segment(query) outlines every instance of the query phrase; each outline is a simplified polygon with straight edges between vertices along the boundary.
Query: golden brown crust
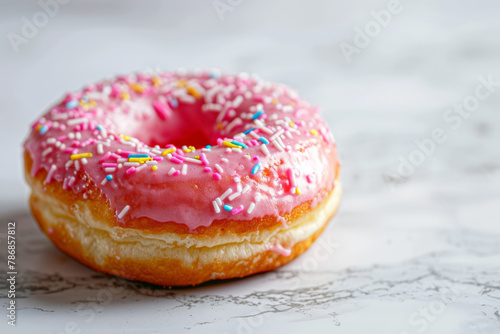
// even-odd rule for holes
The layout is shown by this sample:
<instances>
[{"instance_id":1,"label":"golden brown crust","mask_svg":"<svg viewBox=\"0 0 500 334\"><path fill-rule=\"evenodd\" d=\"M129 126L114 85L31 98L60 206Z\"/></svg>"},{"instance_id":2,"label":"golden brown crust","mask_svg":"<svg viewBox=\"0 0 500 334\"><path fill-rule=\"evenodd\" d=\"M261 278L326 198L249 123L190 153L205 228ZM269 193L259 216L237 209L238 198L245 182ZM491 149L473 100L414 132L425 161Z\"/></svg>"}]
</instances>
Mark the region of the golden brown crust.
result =
<instances>
[{"instance_id":1,"label":"golden brown crust","mask_svg":"<svg viewBox=\"0 0 500 334\"><path fill-rule=\"evenodd\" d=\"M97 270L130 279L139 280L161 285L175 286L182 285L195 285L209 280L241 277L277 268L289 262L305 251L320 234L337 209L340 196L340 187L328 194L322 204L313 209L310 202L304 203L285 216L287 222L286 226L272 217L251 220L243 224L237 221L220 220L207 227L203 227L190 232L184 225L173 223L155 223L148 219L138 219L125 226L118 227L114 218L114 214L104 198L93 184L87 185L92 188L93 198L85 200L82 195L64 190L59 182L44 184L46 172L41 170L34 179L30 174L32 160L28 153L25 153L26 178L32 187L33 192L30 199L31 208L34 216L41 228L59 249L83 263ZM291 249L291 254L287 256L282 255L264 245L267 241L278 242ZM196 243L191 247L180 245L180 240L191 240ZM248 235L256 232L262 239L249 240ZM165 235L176 236L178 240L161 239ZM134 250L142 250L147 256L138 255ZM327 208L323 205L329 198L331 205ZM145 238L155 239L150 245ZM226 243L211 245L218 241ZM135 232L132 237L127 232ZM305 235L304 239L295 235Z\"/></svg>"}]
</instances>

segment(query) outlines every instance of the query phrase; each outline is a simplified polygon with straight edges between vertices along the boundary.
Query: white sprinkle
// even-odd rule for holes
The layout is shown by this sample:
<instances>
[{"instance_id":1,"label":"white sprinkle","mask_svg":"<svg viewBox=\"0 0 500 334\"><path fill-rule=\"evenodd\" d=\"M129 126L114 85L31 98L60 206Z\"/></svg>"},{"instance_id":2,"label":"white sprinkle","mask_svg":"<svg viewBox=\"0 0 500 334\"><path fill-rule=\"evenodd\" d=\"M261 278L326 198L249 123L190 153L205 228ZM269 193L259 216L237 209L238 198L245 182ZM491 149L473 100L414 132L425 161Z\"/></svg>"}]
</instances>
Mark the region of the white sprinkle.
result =
<instances>
[{"instance_id":1,"label":"white sprinkle","mask_svg":"<svg viewBox=\"0 0 500 334\"><path fill-rule=\"evenodd\" d=\"M259 147L261 147L261 149L266 156L270 156L270 153L266 145L267 144L263 144Z\"/></svg>"},{"instance_id":2,"label":"white sprinkle","mask_svg":"<svg viewBox=\"0 0 500 334\"><path fill-rule=\"evenodd\" d=\"M103 146L103 144L99 143L97 146L97 153L101 155L104 153Z\"/></svg>"},{"instance_id":3,"label":"white sprinkle","mask_svg":"<svg viewBox=\"0 0 500 334\"><path fill-rule=\"evenodd\" d=\"M157 161L153 160L151 161L146 161L146 164L149 165L156 165L159 163Z\"/></svg>"},{"instance_id":4,"label":"white sprinkle","mask_svg":"<svg viewBox=\"0 0 500 334\"><path fill-rule=\"evenodd\" d=\"M118 216L119 219L122 219L127 213L130 209L130 206L128 205L126 206L125 206L123 210L122 210Z\"/></svg>"},{"instance_id":5,"label":"white sprinkle","mask_svg":"<svg viewBox=\"0 0 500 334\"><path fill-rule=\"evenodd\" d=\"M67 124L71 126L74 125L80 124L86 122L88 122L88 118L74 118L76 119L71 119L67 121Z\"/></svg>"},{"instance_id":6,"label":"white sprinkle","mask_svg":"<svg viewBox=\"0 0 500 334\"><path fill-rule=\"evenodd\" d=\"M134 166L132 167L136 167L140 165L140 163L138 162L124 162L124 166L129 167Z\"/></svg>"},{"instance_id":7,"label":"white sprinkle","mask_svg":"<svg viewBox=\"0 0 500 334\"><path fill-rule=\"evenodd\" d=\"M232 101L232 104L234 108L238 108L241 103L242 103L244 99L243 96L239 95Z\"/></svg>"},{"instance_id":8,"label":"white sprinkle","mask_svg":"<svg viewBox=\"0 0 500 334\"><path fill-rule=\"evenodd\" d=\"M219 166L221 165L215 164L215 168L220 172L218 173L223 173L223 169Z\"/></svg>"},{"instance_id":9,"label":"white sprinkle","mask_svg":"<svg viewBox=\"0 0 500 334\"><path fill-rule=\"evenodd\" d=\"M250 190L250 186L248 185L244 187L242 191L242 194L244 194Z\"/></svg>"},{"instance_id":10,"label":"white sprinkle","mask_svg":"<svg viewBox=\"0 0 500 334\"><path fill-rule=\"evenodd\" d=\"M75 139L75 134L71 132L71 133L68 134L68 138L72 140Z\"/></svg>"},{"instance_id":11,"label":"white sprinkle","mask_svg":"<svg viewBox=\"0 0 500 334\"><path fill-rule=\"evenodd\" d=\"M290 131L286 131L285 134L288 138L293 138L291 132Z\"/></svg>"},{"instance_id":12,"label":"white sprinkle","mask_svg":"<svg viewBox=\"0 0 500 334\"><path fill-rule=\"evenodd\" d=\"M101 183L102 186L106 185L108 181L106 177L105 177Z\"/></svg>"},{"instance_id":13,"label":"white sprinkle","mask_svg":"<svg viewBox=\"0 0 500 334\"><path fill-rule=\"evenodd\" d=\"M79 161L81 160L74 160L75 169L78 171L80 170L80 163Z\"/></svg>"},{"instance_id":14,"label":"white sprinkle","mask_svg":"<svg viewBox=\"0 0 500 334\"><path fill-rule=\"evenodd\" d=\"M253 202L252 202L249 207L247 211L248 214L249 212L249 214L253 212L251 211L253 211L255 207L255 203Z\"/></svg>"},{"instance_id":15,"label":"white sprinkle","mask_svg":"<svg viewBox=\"0 0 500 334\"><path fill-rule=\"evenodd\" d=\"M242 194L239 192L235 192L237 193L232 194L227 198L231 201L236 198L240 196Z\"/></svg>"},{"instance_id":16,"label":"white sprinkle","mask_svg":"<svg viewBox=\"0 0 500 334\"><path fill-rule=\"evenodd\" d=\"M198 164L202 164L202 161L197 159L187 157L183 160L186 161Z\"/></svg>"},{"instance_id":17,"label":"white sprinkle","mask_svg":"<svg viewBox=\"0 0 500 334\"><path fill-rule=\"evenodd\" d=\"M175 172L175 168L173 167L172 166L168 173L169 177L170 176Z\"/></svg>"},{"instance_id":18,"label":"white sprinkle","mask_svg":"<svg viewBox=\"0 0 500 334\"><path fill-rule=\"evenodd\" d=\"M89 161L85 158L81 158L80 160L83 165L86 165L88 162Z\"/></svg>"},{"instance_id":19,"label":"white sprinkle","mask_svg":"<svg viewBox=\"0 0 500 334\"><path fill-rule=\"evenodd\" d=\"M212 150L207 148L202 148L202 151L206 152L210 152Z\"/></svg>"},{"instance_id":20,"label":"white sprinkle","mask_svg":"<svg viewBox=\"0 0 500 334\"><path fill-rule=\"evenodd\" d=\"M63 143L59 148L61 149L59 150L64 150L66 147L65 143L64 145Z\"/></svg>"},{"instance_id":21,"label":"white sprinkle","mask_svg":"<svg viewBox=\"0 0 500 334\"><path fill-rule=\"evenodd\" d=\"M261 197L260 193L256 193L254 197L255 202L259 202L261 198Z\"/></svg>"},{"instance_id":22,"label":"white sprinkle","mask_svg":"<svg viewBox=\"0 0 500 334\"><path fill-rule=\"evenodd\" d=\"M285 148L285 146L281 138L280 137L276 137L278 138L276 139L279 143L282 148Z\"/></svg>"},{"instance_id":23,"label":"white sprinkle","mask_svg":"<svg viewBox=\"0 0 500 334\"><path fill-rule=\"evenodd\" d=\"M48 148L42 152L42 156L44 157L53 151L53 149L54 148L50 147Z\"/></svg>"},{"instance_id":24,"label":"white sprinkle","mask_svg":"<svg viewBox=\"0 0 500 334\"><path fill-rule=\"evenodd\" d=\"M117 162L121 163L126 162L128 162L128 159L126 158L119 158L118 157Z\"/></svg>"},{"instance_id":25,"label":"white sprinkle","mask_svg":"<svg viewBox=\"0 0 500 334\"><path fill-rule=\"evenodd\" d=\"M229 160L225 158L222 158L221 161L227 163Z\"/></svg>"},{"instance_id":26,"label":"white sprinkle","mask_svg":"<svg viewBox=\"0 0 500 334\"><path fill-rule=\"evenodd\" d=\"M237 186L237 192L241 193L242 191L242 187L241 183L238 183Z\"/></svg>"},{"instance_id":27,"label":"white sprinkle","mask_svg":"<svg viewBox=\"0 0 500 334\"><path fill-rule=\"evenodd\" d=\"M227 196L233 192L234 191L230 188L226 190L220 197L221 200L224 200Z\"/></svg>"},{"instance_id":28,"label":"white sprinkle","mask_svg":"<svg viewBox=\"0 0 500 334\"><path fill-rule=\"evenodd\" d=\"M258 140L260 137L257 133L254 132L256 131L251 131L249 134L249 135Z\"/></svg>"},{"instance_id":29,"label":"white sprinkle","mask_svg":"<svg viewBox=\"0 0 500 334\"><path fill-rule=\"evenodd\" d=\"M284 150L280 145L277 140L276 140L272 142L275 147L280 151L284 151Z\"/></svg>"},{"instance_id":30,"label":"white sprinkle","mask_svg":"<svg viewBox=\"0 0 500 334\"><path fill-rule=\"evenodd\" d=\"M271 141L275 140L277 137L284 133L284 129L282 129L273 134L270 138Z\"/></svg>"},{"instance_id":31,"label":"white sprinkle","mask_svg":"<svg viewBox=\"0 0 500 334\"><path fill-rule=\"evenodd\" d=\"M242 150L238 148L232 148L232 151L240 153L242 153Z\"/></svg>"},{"instance_id":32,"label":"white sprinkle","mask_svg":"<svg viewBox=\"0 0 500 334\"><path fill-rule=\"evenodd\" d=\"M291 187L290 192L291 194L295 194L296 192L296 187Z\"/></svg>"},{"instance_id":33,"label":"white sprinkle","mask_svg":"<svg viewBox=\"0 0 500 334\"><path fill-rule=\"evenodd\" d=\"M57 166L53 164L50 169L48 173L46 178L45 183L49 184L52 180L54 173L56 172Z\"/></svg>"},{"instance_id":34,"label":"white sprinkle","mask_svg":"<svg viewBox=\"0 0 500 334\"><path fill-rule=\"evenodd\" d=\"M218 213L220 212L220 210L219 206L216 201L214 201L212 202L215 212Z\"/></svg>"},{"instance_id":35,"label":"white sprinkle","mask_svg":"<svg viewBox=\"0 0 500 334\"><path fill-rule=\"evenodd\" d=\"M49 138L45 141L49 144L53 144L57 141L56 138Z\"/></svg>"},{"instance_id":36,"label":"white sprinkle","mask_svg":"<svg viewBox=\"0 0 500 334\"><path fill-rule=\"evenodd\" d=\"M226 132L230 132L235 126L243 124L243 120L242 122L241 118L237 117L226 126L225 129Z\"/></svg>"},{"instance_id":37,"label":"white sprinkle","mask_svg":"<svg viewBox=\"0 0 500 334\"><path fill-rule=\"evenodd\" d=\"M112 167L107 167L106 169L105 167L105 172L108 173L112 173L116 171L116 168Z\"/></svg>"},{"instance_id":38,"label":"white sprinkle","mask_svg":"<svg viewBox=\"0 0 500 334\"><path fill-rule=\"evenodd\" d=\"M223 206L221 205L223 204L221 199L219 198L220 197L216 198L216 201L219 206Z\"/></svg>"},{"instance_id":39,"label":"white sprinkle","mask_svg":"<svg viewBox=\"0 0 500 334\"><path fill-rule=\"evenodd\" d=\"M73 176L69 179L68 186L69 186L71 187L74 183L76 180L77 179Z\"/></svg>"},{"instance_id":40,"label":"white sprinkle","mask_svg":"<svg viewBox=\"0 0 500 334\"><path fill-rule=\"evenodd\" d=\"M68 160L66 164L65 165L66 170L67 169L73 164L73 160L69 160L69 162Z\"/></svg>"},{"instance_id":41,"label":"white sprinkle","mask_svg":"<svg viewBox=\"0 0 500 334\"><path fill-rule=\"evenodd\" d=\"M53 120L61 120L66 119L70 116L66 113L61 113L53 115Z\"/></svg>"},{"instance_id":42,"label":"white sprinkle","mask_svg":"<svg viewBox=\"0 0 500 334\"><path fill-rule=\"evenodd\" d=\"M119 163L118 165L118 169L119 169L123 168L123 164Z\"/></svg>"},{"instance_id":43,"label":"white sprinkle","mask_svg":"<svg viewBox=\"0 0 500 334\"><path fill-rule=\"evenodd\" d=\"M79 132L77 132L75 136L77 140L81 140L81 133Z\"/></svg>"},{"instance_id":44,"label":"white sprinkle","mask_svg":"<svg viewBox=\"0 0 500 334\"><path fill-rule=\"evenodd\" d=\"M186 175L187 173L187 165L185 164L182 165L181 173L182 175Z\"/></svg>"},{"instance_id":45,"label":"white sprinkle","mask_svg":"<svg viewBox=\"0 0 500 334\"><path fill-rule=\"evenodd\" d=\"M141 166L136 168L136 172L139 172L144 169L148 167L148 165L146 164L142 164Z\"/></svg>"},{"instance_id":46,"label":"white sprinkle","mask_svg":"<svg viewBox=\"0 0 500 334\"><path fill-rule=\"evenodd\" d=\"M289 105L285 105L287 106L283 106L282 110L284 111L282 112L291 112L293 111L293 107Z\"/></svg>"}]
</instances>

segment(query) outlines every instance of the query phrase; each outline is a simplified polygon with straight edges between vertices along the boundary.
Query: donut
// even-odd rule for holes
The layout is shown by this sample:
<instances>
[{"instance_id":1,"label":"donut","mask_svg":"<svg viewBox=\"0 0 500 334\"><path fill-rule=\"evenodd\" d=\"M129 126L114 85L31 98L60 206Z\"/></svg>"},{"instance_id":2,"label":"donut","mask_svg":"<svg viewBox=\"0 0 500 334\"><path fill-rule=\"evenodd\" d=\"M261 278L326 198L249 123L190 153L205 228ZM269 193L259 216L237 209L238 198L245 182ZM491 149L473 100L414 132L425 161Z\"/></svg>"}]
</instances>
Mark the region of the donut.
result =
<instances>
[{"instance_id":1,"label":"donut","mask_svg":"<svg viewBox=\"0 0 500 334\"><path fill-rule=\"evenodd\" d=\"M207 281L242 277L275 269L291 261L305 251L321 233L338 208L341 196L340 167L335 140L319 109L301 98L295 91L282 84L267 82L254 74L223 74L215 70L131 74L105 80L68 94L34 123L24 145L25 177L31 188L30 205L34 217L41 229L60 250L95 270L124 278L166 286L197 285Z\"/></svg>"}]
</instances>

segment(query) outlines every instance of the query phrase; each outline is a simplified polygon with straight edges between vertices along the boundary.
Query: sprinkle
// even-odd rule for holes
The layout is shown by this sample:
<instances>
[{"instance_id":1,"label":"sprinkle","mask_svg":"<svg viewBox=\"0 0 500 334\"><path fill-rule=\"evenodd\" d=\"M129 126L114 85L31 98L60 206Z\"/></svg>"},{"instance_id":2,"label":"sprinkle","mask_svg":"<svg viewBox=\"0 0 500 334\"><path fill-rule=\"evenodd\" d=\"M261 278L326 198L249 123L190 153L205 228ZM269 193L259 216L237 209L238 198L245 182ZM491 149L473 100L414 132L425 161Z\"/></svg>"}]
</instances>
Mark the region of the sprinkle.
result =
<instances>
[{"instance_id":1,"label":"sprinkle","mask_svg":"<svg viewBox=\"0 0 500 334\"><path fill-rule=\"evenodd\" d=\"M220 213L220 209L219 206L216 201L213 201L212 203L215 211L216 213Z\"/></svg>"},{"instance_id":2,"label":"sprinkle","mask_svg":"<svg viewBox=\"0 0 500 334\"><path fill-rule=\"evenodd\" d=\"M261 147L261 149L266 156L270 156L270 153L266 145L264 144L263 144L259 147Z\"/></svg>"},{"instance_id":3,"label":"sprinkle","mask_svg":"<svg viewBox=\"0 0 500 334\"><path fill-rule=\"evenodd\" d=\"M203 153L200 154L200 159L204 165L208 165L209 163L207 159L205 154Z\"/></svg>"},{"instance_id":4,"label":"sprinkle","mask_svg":"<svg viewBox=\"0 0 500 334\"><path fill-rule=\"evenodd\" d=\"M172 175L172 176L176 176L180 174L180 171L179 170L175 170L175 171Z\"/></svg>"},{"instance_id":5,"label":"sprinkle","mask_svg":"<svg viewBox=\"0 0 500 334\"><path fill-rule=\"evenodd\" d=\"M224 208L226 211L231 211L233 208L231 205L226 204L225 203Z\"/></svg>"},{"instance_id":6,"label":"sprinkle","mask_svg":"<svg viewBox=\"0 0 500 334\"><path fill-rule=\"evenodd\" d=\"M42 152L42 155L43 157L47 155L53 151L53 149L54 148L50 147L46 149Z\"/></svg>"},{"instance_id":7,"label":"sprinkle","mask_svg":"<svg viewBox=\"0 0 500 334\"><path fill-rule=\"evenodd\" d=\"M296 194L299 195L302 193L300 191L297 187L296 189Z\"/></svg>"},{"instance_id":8,"label":"sprinkle","mask_svg":"<svg viewBox=\"0 0 500 334\"><path fill-rule=\"evenodd\" d=\"M248 148L248 146L240 142L233 140L232 139L231 143L238 146L245 148Z\"/></svg>"},{"instance_id":9,"label":"sprinkle","mask_svg":"<svg viewBox=\"0 0 500 334\"><path fill-rule=\"evenodd\" d=\"M167 118L167 106L160 101L161 100L157 100L152 103L153 107L156 112L161 120L166 120Z\"/></svg>"},{"instance_id":10,"label":"sprinkle","mask_svg":"<svg viewBox=\"0 0 500 334\"><path fill-rule=\"evenodd\" d=\"M252 115L251 119L254 120L259 118L264 112L263 110L260 110L258 111L254 114Z\"/></svg>"},{"instance_id":11,"label":"sprinkle","mask_svg":"<svg viewBox=\"0 0 500 334\"><path fill-rule=\"evenodd\" d=\"M237 193L232 194L228 197L229 201L231 201L236 198L240 196L242 194L239 192L235 192Z\"/></svg>"},{"instance_id":12,"label":"sprinkle","mask_svg":"<svg viewBox=\"0 0 500 334\"><path fill-rule=\"evenodd\" d=\"M67 123L70 126L77 125L86 122L88 122L88 119L83 117L84 118L77 118L68 120ZM77 137L78 135L78 131L76 135Z\"/></svg>"},{"instance_id":13,"label":"sprinkle","mask_svg":"<svg viewBox=\"0 0 500 334\"><path fill-rule=\"evenodd\" d=\"M136 168L135 167L131 167L127 169L126 172L127 175L131 175L135 173L136 172Z\"/></svg>"},{"instance_id":14,"label":"sprinkle","mask_svg":"<svg viewBox=\"0 0 500 334\"><path fill-rule=\"evenodd\" d=\"M252 128L243 132L244 134L248 134L255 130L255 128Z\"/></svg>"},{"instance_id":15,"label":"sprinkle","mask_svg":"<svg viewBox=\"0 0 500 334\"><path fill-rule=\"evenodd\" d=\"M162 155L163 156L164 156L168 154L176 151L176 150L175 146L174 148L170 148L165 150L161 153Z\"/></svg>"},{"instance_id":16,"label":"sprinkle","mask_svg":"<svg viewBox=\"0 0 500 334\"><path fill-rule=\"evenodd\" d=\"M224 146L226 146L232 148L239 148L241 147L237 145L227 141L223 141L222 144Z\"/></svg>"},{"instance_id":17,"label":"sprinkle","mask_svg":"<svg viewBox=\"0 0 500 334\"><path fill-rule=\"evenodd\" d=\"M168 173L169 177L170 176L176 171L174 167L171 167L171 168Z\"/></svg>"},{"instance_id":18,"label":"sprinkle","mask_svg":"<svg viewBox=\"0 0 500 334\"><path fill-rule=\"evenodd\" d=\"M71 177L70 178L68 182L68 186L71 187L74 183L76 180L77 179L73 176Z\"/></svg>"},{"instance_id":19,"label":"sprinkle","mask_svg":"<svg viewBox=\"0 0 500 334\"><path fill-rule=\"evenodd\" d=\"M82 153L80 154L75 154L71 155L71 160L75 160L85 158L91 158L93 156L92 153Z\"/></svg>"},{"instance_id":20,"label":"sprinkle","mask_svg":"<svg viewBox=\"0 0 500 334\"><path fill-rule=\"evenodd\" d=\"M232 214L235 215L239 213L244 209L243 205L238 206L237 208L233 208L231 211Z\"/></svg>"},{"instance_id":21,"label":"sprinkle","mask_svg":"<svg viewBox=\"0 0 500 334\"><path fill-rule=\"evenodd\" d=\"M116 168L114 167L108 167L104 169L106 171L104 172L111 173L112 173L116 171Z\"/></svg>"},{"instance_id":22,"label":"sprinkle","mask_svg":"<svg viewBox=\"0 0 500 334\"><path fill-rule=\"evenodd\" d=\"M236 118L226 126L225 130L227 131L225 132L229 132L235 127L243 124L243 121L238 117Z\"/></svg>"},{"instance_id":23,"label":"sprinkle","mask_svg":"<svg viewBox=\"0 0 500 334\"><path fill-rule=\"evenodd\" d=\"M81 160L80 160L83 165L86 165L88 162L89 161L85 158L81 158Z\"/></svg>"},{"instance_id":24,"label":"sprinkle","mask_svg":"<svg viewBox=\"0 0 500 334\"><path fill-rule=\"evenodd\" d=\"M314 135L318 135L319 134L317 130L313 129L312 130L311 128L310 133Z\"/></svg>"},{"instance_id":25,"label":"sprinkle","mask_svg":"<svg viewBox=\"0 0 500 334\"><path fill-rule=\"evenodd\" d=\"M258 140L265 144L269 144L269 142L266 138L262 137L259 137Z\"/></svg>"},{"instance_id":26,"label":"sprinkle","mask_svg":"<svg viewBox=\"0 0 500 334\"><path fill-rule=\"evenodd\" d=\"M99 143L97 146L97 153L101 155L104 153L103 148L103 144Z\"/></svg>"},{"instance_id":27,"label":"sprinkle","mask_svg":"<svg viewBox=\"0 0 500 334\"><path fill-rule=\"evenodd\" d=\"M205 167L204 170L204 172L210 172L212 169L209 167Z\"/></svg>"},{"instance_id":28,"label":"sprinkle","mask_svg":"<svg viewBox=\"0 0 500 334\"><path fill-rule=\"evenodd\" d=\"M289 182L291 186L292 187L296 187L295 179L293 170L291 169L293 168L288 168L286 171L287 177L288 175Z\"/></svg>"},{"instance_id":29,"label":"sprinkle","mask_svg":"<svg viewBox=\"0 0 500 334\"><path fill-rule=\"evenodd\" d=\"M79 160L75 160L74 162L75 168L78 172L80 169L80 162Z\"/></svg>"},{"instance_id":30,"label":"sprinkle","mask_svg":"<svg viewBox=\"0 0 500 334\"><path fill-rule=\"evenodd\" d=\"M65 164L65 168L67 169L74 163L72 162L74 161L70 160L66 162L68 163Z\"/></svg>"},{"instance_id":31,"label":"sprinkle","mask_svg":"<svg viewBox=\"0 0 500 334\"><path fill-rule=\"evenodd\" d=\"M181 170L182 175L186 175L187 173L187 166L188 165L184 164L182 166L182 172Z\"/></svg>"},{"instance_id":32,"label":"sprinkle","mask_svg":"<svg viewBox=\"0 0 500 334\"><path fill-rule=\"evenodd\" d=\"M310 174L309 173L306 177L306 178L308 182L309 183L313 183L312 175Z\"/></svg>"},{"instance_id":33,"label":"sprinkle","mask_svg":"<svg viewBox=\"0 0 500 334\"><path fill-rule=\"evenodd\" d=\"M232 148L231 150L234 152L242 153L242 150L239 148Z\"/></svg>"},{"instance_id":34,"label":"sprinkle","mask_svg":"<svg viewBox=\"0 0 500 334\"><path fill-rule=\"evenodd\" d=\"M106 177L102 180L101 185L103 186L107 184L108 180Z\"/></svg>"},{"instance_id":35,"label":"sprinkle","mask_svg":"<svg viewBox=\"0 0 500 334\"><path fill-rule=\"evenodd\" d=\"M242 187L241 183L238 183L237 186L237 192L241 193L242 191Z\"/></svg>"},{"instance_id":36,"label":"sprinkle","mask_svg":"<svg viewBox=\"0 0 500 334\"><path fill-rule=\"evenodd\" d=\"M106 178L109 182L110 181L113 179L113 176L111 175L107 175Z\"/></svg>"},{"instance_id":37,"label":"sprinkle","mask_svg":"<svg viewBox=\"0 0 500 334\"><path fill-rule=\"evenodd\" d=\"M39 132L42 136L43 135L48 131L49 127L47 125L43 125L40 129Z\"/></svg>"},{"instance_id":38,"label":"sprinkle","mask_svg":"<svg viewBox=\"0 0 500 334\"><path fill-rule=\"evenodd\" d=\"M202 161L197 159L186 157L184 160L188 162L194 163L197 164L202 164Z\"/></svg>"},{"instance_id":39,"label":"sprinkle","mask_svg":"<svg viewBox=\"0 0 500 334\"><path fill-rule=\"evenodd\" d=\"M254 175L260 170L261 166L260 162L259 164L258 162L252 169L251 174Z\"/></svg>"},{"instance_id":40,"label":"sprinkle","mask_svg":"<svg viewBox=\"0 0 500 334\"><path fill-rule=\"evenodd\" d=\"M229 188L219 197L222 201L223 200L234 191L230 188Z\"/></svg>"},{"instance_id":41,"label":"sprinkle","mask_svg":"<svg viewBox=\"0 0 500 334\"><path fill-rule=\"evenodd\" d=\"M250 190L250 186L248 185L244 187L242 191L242 194L244 194Z\"/></svg>"},{"instance_id":42,"label":"sprinkle","mask_svg":"<svg viewBox=\"0 0 500 334\"><path fill-rule=\"evenodd\" d=\"M276 140L272 142L275 147L280 151L284 151L283 147L281 147L281 146L277 140Z\"/></svg>"},{"instance_id":43,"label":"sprinkle","mask_svg":"<svg viewBox=\"0 0 500 334\"><path fill-rule=\"evenodd\" d=\"M123 210L122 210L118 216L119 219L122 219L127 213L130 209L130 206L128 205L126 206L125 206Z\"/></svg>"},{"instance_id":44,"label":"sprinkle","mask_svg":"<svg viewBox=\"0 0 500 334\"><path fill-rule=\"evenodd\" d=\"M52 164L50 169L48 173L46 178L45 183L50 184L54 175L55 171L56 173L57 166L53 164Z\"/></svg>"},{"instance_id":45,"label":"sprinkle","mask_svg":"<svg viewBox=\"0 0 500 334\"><path fill-rule=\"evenodd\" d=\"M251 214L255 207L255 203L253 202L252 202L249 207L247 211L247 213Z\"/></svg>"},{"instance_id":46,"label":"sprinkle","mask_svg":"<svg viewBox=\"0 0 500 334\"><path fill-rule=\"evenodd\" d=\"M219 206L222 206L222 200L220 198L216 198L216 200L215 200Z\"/></svg>"},{"instance_id":47,"label":"sprinkle","mask_svg":"<svg viewBox=\"0 0 500 334\"><path fill-rule=\"evenodd\" d=\"M153 171L155 171L159 168L155 165L153 165L151 169Z\"/></svg>"},{"instance_id":48,"label":"sprinkle","mask_svg":"<svg viewBox=\"0 0 500 334\"><path fill-rule=\"evenodd\" d=\"M284 129L281 129L275 133L270 137L271 141L275 140L276 139L282 134L284 133Z\"/></svg>"},{"instance_id":49,"label":"sprinkle","mask_svg":"<svg viewBox=\"0 0 500 334\"><path fill-rule=\"evenodd\" d=\"M74 99L76 100L71 100L66 103L65 107L68 109L73 109L77 107L78 107L79 103L78 100Z\"/></svg>"},{"instance_id":50,"label":"sprinkle","mask_svg":"<svg viewBox=\"0 0 500 334\"><path fill-rule=\"evenodd\" d=\"M140 163L138 162L124 162L123 165L127 167L136 167L140 166Z\"/></svg>"},{"instance_id":51,"label":"sprinkle","mask_svg":"<svg viewBox=\"0 0 500 334\"><path fill-rule=\"evenodd\" d=\"M218 173L223 173L223 171L222 167L219 166L221 165L215 164L215 168L220 172Z\"/></svg>"}]
</instances>

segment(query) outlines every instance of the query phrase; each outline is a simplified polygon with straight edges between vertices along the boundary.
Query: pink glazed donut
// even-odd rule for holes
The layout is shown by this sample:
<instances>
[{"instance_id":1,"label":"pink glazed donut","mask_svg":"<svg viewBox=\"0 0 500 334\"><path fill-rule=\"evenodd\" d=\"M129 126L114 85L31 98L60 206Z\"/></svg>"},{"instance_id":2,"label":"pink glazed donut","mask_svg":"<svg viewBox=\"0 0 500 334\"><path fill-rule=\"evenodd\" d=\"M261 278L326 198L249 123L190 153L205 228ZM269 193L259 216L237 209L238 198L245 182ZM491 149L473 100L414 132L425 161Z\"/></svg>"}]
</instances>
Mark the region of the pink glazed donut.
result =
<instances>
[{"instance_id":1,"label":"pink glazed donut","mask_svg":"<svg viewBox=\"0 0 500 334\"><path fill-rule=\"evenodd\" d=\"M124 76L90 85L78 92L69 94L33 124L31 133L25 143L25 174L32 191L30 201L32 211L41 228L59 249L96 270L126 278L167 286L196 285L210 280L234 278L274 269L290 261L305 251L320 234L337 209L340 201L339 164L334 138L318 110L284 85L264 81L253 74L222 75L215 71L140 74Z\"/></svg>"}]
</instances>

